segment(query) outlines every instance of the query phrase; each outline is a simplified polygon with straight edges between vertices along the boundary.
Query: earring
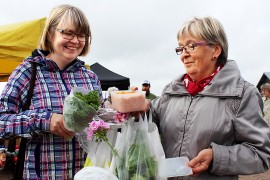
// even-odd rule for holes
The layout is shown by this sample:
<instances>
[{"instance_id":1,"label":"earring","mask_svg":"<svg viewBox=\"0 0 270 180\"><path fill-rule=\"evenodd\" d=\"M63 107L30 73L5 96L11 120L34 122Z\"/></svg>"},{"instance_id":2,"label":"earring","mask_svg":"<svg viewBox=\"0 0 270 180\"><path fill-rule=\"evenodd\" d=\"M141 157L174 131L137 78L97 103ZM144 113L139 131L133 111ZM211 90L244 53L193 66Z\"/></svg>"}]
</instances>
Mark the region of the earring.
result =
<instances>
[{"instance_id":1,"label":"earring","mask_svg":"<svg viewBox=\"0 0 270 180\"><path fill-rule=\"evenodd\" d=\"M215 55L211 60L212 62L215 58L216 59Z\"/></svg>"}]
</instances>

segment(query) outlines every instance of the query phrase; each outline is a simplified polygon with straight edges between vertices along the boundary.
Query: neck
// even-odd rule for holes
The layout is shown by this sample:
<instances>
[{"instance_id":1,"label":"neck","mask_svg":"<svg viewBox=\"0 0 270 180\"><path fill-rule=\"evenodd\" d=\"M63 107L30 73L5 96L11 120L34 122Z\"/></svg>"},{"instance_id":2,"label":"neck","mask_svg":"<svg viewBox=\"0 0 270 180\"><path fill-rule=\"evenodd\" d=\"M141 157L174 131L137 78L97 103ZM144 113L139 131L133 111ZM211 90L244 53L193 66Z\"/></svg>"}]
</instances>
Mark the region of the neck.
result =
<instances>
[{"instance_id":1,"label":"neck","mask_svg":"<svg viewBox=\"0 0 270 180\"><path fill-rule=\"evenodd\" d=\"M45 57L48 58L55 62L59 69L61 70L65 69L68 65L72 63L74 61L67 61L63 59L64 60L59 60L60 58L51 54L50 54L47 56Z\"/></svg>"},{"instance_id":2,"label":"neck","mask_svg":"<svg viewBox=\"0 0 270 180\"><path fill-rule=\"evenodd\" d=\"M216 71L217 67L213 66L213 67L208 69L208 70L201 72L199 72L195 74L188 74L190 77L194 82L198 82L204 79L209 77Z\"/></svg>"}]
</instances>

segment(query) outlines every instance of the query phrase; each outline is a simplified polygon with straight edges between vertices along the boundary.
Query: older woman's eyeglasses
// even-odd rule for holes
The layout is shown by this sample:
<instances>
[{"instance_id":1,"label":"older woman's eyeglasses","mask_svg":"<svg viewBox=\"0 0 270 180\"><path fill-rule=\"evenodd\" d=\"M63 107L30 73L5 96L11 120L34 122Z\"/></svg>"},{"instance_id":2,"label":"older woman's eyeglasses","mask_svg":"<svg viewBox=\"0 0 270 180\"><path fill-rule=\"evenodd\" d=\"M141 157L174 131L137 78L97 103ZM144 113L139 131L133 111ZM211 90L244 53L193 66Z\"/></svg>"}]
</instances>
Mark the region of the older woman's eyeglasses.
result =
<instances>
[{"instance_id":1,"label":"older woman's eyeglasses","mask_svg":"<svg viewBox=\"0 0 270 180\"><path fill-rule=\"evenodd\" d=\"M89 35L85 34L77 34L73 32L61 29L57 29L57 31L61 33L63 38L68 40L72 40L75 36L77 37L78 41L83 42L85 42L87 39L88 37L89 39Z\"/></svg>"},{"instance_id":2,"label":"older woman's eyeglasses","mask_svg":"<svg viewBox=\"0 0 270 180\"><path fill-rule=\"evenodd\" d=\"M187 44L183 46L178 47L174 50L176 50L176 54L179 55L181 55L182 54L184 50L188 53L194 51L195 47L200 46L207 45L211 44L207 42L199 42L197 43L193 43Z\"/></svg>"}]
</instances>

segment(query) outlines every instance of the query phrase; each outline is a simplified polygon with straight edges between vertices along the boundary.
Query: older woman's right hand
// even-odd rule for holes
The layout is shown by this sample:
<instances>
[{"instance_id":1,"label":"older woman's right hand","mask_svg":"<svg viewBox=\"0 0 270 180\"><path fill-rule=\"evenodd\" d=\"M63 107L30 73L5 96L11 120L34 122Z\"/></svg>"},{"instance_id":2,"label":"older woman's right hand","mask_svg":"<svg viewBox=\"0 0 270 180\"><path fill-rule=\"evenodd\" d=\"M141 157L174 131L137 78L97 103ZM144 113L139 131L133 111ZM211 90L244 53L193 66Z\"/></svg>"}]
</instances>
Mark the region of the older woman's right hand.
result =
<instances>
[{"instance_id":1,"label":"older woman's right hand","mask_svg":"<svg viewBox=\"0 0 270 180\"><path fill-rule=\"evenodd\" d=\"M136 119L140 117L138 116L142 113L143 113L147 112L150 108L151 103L149 99L148 101L146 98L145 103L145 107L143 111L130 112L130 115L136 118Z\"/></svg>"},{"instance_id":2,"label":"older woman's right hand","mask_svg":"<svg viewBox=\"0 0 270 180\"><path fill-rule=\"evenodd\" d=\"M205 149L199 152L199 154L187 164L192 168L193 174L194 175L201 173L208 170L209 167L213 159L213 151L210 147L209 149Z\"/></svg>"},{"instance_id":3,"label":"older woman's right hand","mask_svg":"<svg viewBox=\"0 0 270 180\"><path fill-rule=\"evenodd\" d=\"M74 132L67 130L64 126L64 120L63 115L59 114L53 113L51 117L50 125L50 129L51 133L64 138L68 139L72 138L75 134Z\"/></svg>"}]
</instances>

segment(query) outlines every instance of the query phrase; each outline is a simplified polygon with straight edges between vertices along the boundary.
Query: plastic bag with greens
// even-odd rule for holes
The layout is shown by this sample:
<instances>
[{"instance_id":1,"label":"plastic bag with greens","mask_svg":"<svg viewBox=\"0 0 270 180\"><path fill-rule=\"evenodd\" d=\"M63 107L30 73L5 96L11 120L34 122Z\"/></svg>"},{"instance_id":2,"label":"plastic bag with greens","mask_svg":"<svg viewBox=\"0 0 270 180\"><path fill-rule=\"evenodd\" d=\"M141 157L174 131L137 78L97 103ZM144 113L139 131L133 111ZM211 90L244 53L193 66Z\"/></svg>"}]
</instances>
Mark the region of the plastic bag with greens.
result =
<instances>
[{"instance_id":1,"label":"plastic bag with greens","mask_svg":"<svg viewBox=\"0 0 270 180\"><path fill-rule=\"evenodd\" d=\"M70 94L65 98L64 105L63 113L64 119L64 124L65 128L71 131L75 132L79 132L85 129L88 125L88 124L93 118L97 113L98 107L99 109L100 103L99 92L97 91L91 91L87 89L80 87L73 87Z\"/></svg>"},{"instance_id":2,"label":"plastic bag with greens","mask_svg":"<svg viewBox=\"0 0 270 180\"><path fill-rule=\"evenodd\" d=\"M121 158L115 157L113 161L111 169L120 180L148 180L157 179L158 166L156 157L151 145L150 140L148 136L148 122L142 120L141 116L139 122L135 122L130 118L125 125L124 123L122 127L122 133L118 134L115 146Z\"/></svg>"}]
</instances>

